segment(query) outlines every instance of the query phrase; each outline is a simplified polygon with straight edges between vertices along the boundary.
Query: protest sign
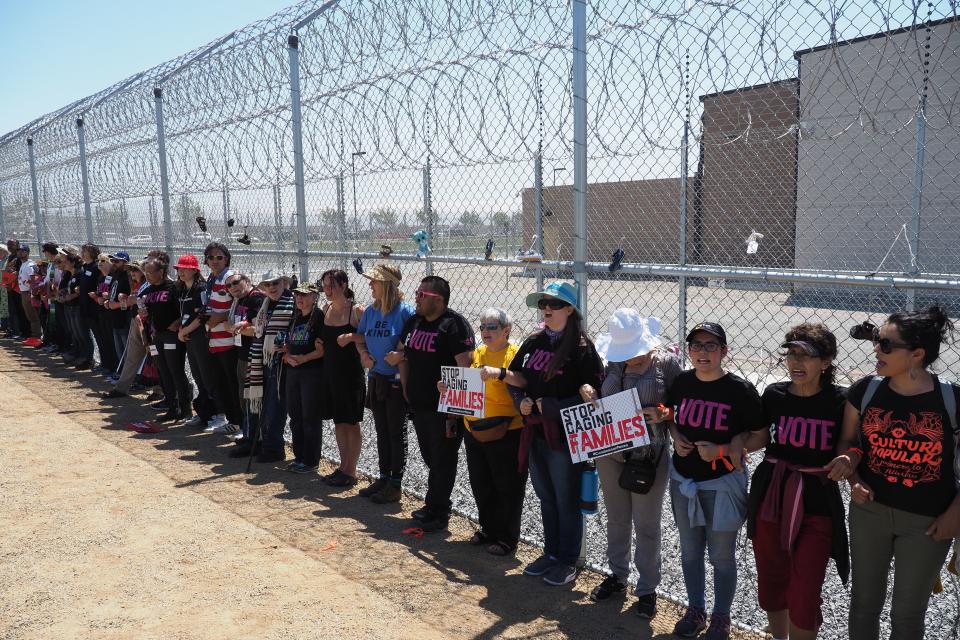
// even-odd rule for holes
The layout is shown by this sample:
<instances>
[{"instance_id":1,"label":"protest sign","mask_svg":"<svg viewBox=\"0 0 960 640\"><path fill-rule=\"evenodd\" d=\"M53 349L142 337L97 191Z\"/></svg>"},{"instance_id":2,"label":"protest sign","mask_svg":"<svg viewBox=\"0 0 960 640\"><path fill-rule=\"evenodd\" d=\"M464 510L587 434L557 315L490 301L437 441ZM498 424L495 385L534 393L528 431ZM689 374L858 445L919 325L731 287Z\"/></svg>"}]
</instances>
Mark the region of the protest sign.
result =
<instances>
[{"instance_id":1,"label":"protest sign","mask_svg":"<svg viewBox=\"0 0 960 640\"><path fill-rule=\"evenodd\" d=\"M474 368L451 367L443 366L441 370L441 379L447 387L445 393L441 394L438 407L438 412L480 418L484 418L484 383L480 376L480 369Z\"/></svg>"},{"instance_id":2,"label":"protest sign","mask_svg":"<svg viewBox=\"0 0 960 640\"><path fill-rule=\"evenodd\" d=\"M572 461L578 463L645 445L650 445L650 438L642 413L642 407L635 389L631 389L603 398L594 403L585 403L562 410L561 416Z\"/></svg>"}]
</instances>

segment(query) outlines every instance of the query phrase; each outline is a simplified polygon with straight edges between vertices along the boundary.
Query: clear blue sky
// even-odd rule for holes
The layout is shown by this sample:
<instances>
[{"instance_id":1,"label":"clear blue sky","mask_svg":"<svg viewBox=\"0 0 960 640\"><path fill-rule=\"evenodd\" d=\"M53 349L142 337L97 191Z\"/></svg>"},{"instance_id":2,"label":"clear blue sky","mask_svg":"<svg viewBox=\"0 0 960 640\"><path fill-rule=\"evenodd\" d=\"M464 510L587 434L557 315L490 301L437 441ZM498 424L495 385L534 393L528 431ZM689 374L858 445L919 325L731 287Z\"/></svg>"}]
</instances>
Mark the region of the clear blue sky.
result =
<instances>
[{"instance_id":1,"label":"clear blue sky","mask_svg":"<svg viewBox=\"0 0 960 640\"><path fill-rule=\"evenodd\" d=\"M85 2L62 0L0 0L0 135L135 73L181 54L228 32L294 4L297 0L165 0L149 2L142 0L89 0Z\"/></svg>"}]
</instances>

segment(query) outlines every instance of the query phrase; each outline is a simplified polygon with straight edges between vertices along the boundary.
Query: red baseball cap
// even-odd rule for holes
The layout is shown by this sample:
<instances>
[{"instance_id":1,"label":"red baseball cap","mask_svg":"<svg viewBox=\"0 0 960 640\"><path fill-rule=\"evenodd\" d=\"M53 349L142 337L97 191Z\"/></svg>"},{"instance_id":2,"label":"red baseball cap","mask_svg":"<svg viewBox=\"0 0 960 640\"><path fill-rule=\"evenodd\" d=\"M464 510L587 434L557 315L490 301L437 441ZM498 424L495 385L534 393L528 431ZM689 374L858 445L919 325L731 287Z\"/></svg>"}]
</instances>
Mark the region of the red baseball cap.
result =
<instances>
[{"instance_id":1,"label":"red baseball cap","mask_svg":"<svg viewBox=\"0 0 960 640\"><path fill-rule=\"evenodd\" d=\"M190 254L186 254L179 257L179 258L174 268L183 268L199 270L199 264L197 259L194 255Z\"/></svg>"}]
</instances>

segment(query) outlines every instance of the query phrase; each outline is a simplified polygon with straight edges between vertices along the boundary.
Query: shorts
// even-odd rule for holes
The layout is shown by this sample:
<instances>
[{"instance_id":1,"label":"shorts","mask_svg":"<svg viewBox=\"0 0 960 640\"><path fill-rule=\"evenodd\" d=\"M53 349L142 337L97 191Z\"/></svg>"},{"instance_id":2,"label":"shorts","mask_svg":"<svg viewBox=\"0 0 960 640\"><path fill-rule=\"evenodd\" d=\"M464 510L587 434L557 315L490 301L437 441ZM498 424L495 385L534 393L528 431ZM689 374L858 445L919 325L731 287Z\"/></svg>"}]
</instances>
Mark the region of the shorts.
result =
<instances>
[{"instance_id":1,"label":"shorts","mask_svg":"<svg viewBox=\"0 0 960 640\"><path fill-rule=\"evenodd\" d=\"M758 578L758 597L761 608L768 612L788 610L791 623L798 628L812 631L818 629L822 623L821 604L821 593L831 552L833 524L829 516L805 515L791 553L781 549L779 522L767 522L758 517L753 542Z\"/></svg>"}]
</instances>

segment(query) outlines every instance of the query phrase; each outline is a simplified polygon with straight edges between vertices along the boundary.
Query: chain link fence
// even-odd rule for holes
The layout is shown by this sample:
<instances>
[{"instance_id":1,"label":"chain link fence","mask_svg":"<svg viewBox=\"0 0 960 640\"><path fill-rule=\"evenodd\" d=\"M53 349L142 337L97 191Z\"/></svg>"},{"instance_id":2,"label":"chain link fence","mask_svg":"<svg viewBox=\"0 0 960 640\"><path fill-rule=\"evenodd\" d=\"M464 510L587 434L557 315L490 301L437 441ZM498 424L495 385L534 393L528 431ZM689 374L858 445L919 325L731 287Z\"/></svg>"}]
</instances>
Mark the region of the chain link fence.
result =
<instances>
[{"instance_id":1,"label":"chain link fence","mask_svg":"<svg viewBox=\"0 0 960 640\"><path fill-rule=\"evenodd\" d=\"M473 321L490 304L505 307L514 315L516 340L536 328L538 317L522 303L546 278L580 281L591 333L600 332L613 309L630 305L662 319L668 339L681 340L693 322L709 319L725 325L732 345L727 367L762 386L785 377L774 353L786 328L802 321L823 321L840 336L839 381L847 384L873 370L869 348L846 337L851 324L939 301L956 317L960 308L960 136L957 119L960 84L960 24L954 2L903 3L725 0L480 2L317 0L302 2L0 136L0 235L127 248L135 256L155 247L196 254L212 238L227 242L241 268L254 274L273 268L313 280L327 268L374 262L386 253L403 268L408 292L425 273L443 274L453 285L452 305ZM959 637L960 585L945 571L945 592L934 596L927 619L929 638ZM733 618L747 627L763 629L766 615L757 607L752 553L746 540L740 542L741 583ZM845 638L847 594L834 576L826 586L824 638ZM666 515L663 594L685 599L675 529ZM589 523L588 562L604 566L605 535L602 515ZM456 489L455 506L469 516L475 509L463 469ZM536 501L531 492L524 518L525 536L540 538ZM412 449L408 490L425 491L420 454ZM956 380L960 356L949 348L937 364L940 374ZM364 469L376 470L372 424L365 424ZM419 230L431 248L426 258L415 257ZM370 301L365 287L355 286L362 302Z\"/></svg>"}]
</instances>

